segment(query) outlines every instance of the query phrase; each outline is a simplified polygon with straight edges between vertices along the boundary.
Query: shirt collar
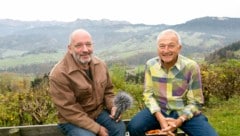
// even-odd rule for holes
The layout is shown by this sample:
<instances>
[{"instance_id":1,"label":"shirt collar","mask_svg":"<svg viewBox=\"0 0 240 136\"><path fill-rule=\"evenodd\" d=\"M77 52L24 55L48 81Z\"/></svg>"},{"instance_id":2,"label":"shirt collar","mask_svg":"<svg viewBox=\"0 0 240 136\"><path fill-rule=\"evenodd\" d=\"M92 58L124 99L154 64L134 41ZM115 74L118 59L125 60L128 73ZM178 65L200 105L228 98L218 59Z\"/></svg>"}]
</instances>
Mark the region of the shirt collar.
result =
<instances>
[{"instance_id":1,"label":"shirt collar","mask_svg":"<svg viewBox=\"0 0 240 136\"><path fill-rule=\"evenodd\" d=\"M174 66L172 67L176 67L179 71L181 67L181 59L179 59L183 56L179 55L178 54L178 58ZM161 68L163 68L163 65L160 57L158 57L159 61L158 59L160 67Z\"/></svg>"},{"instance_id":2,"label":"shirt collar","mask_svg":"<svg viewBox=\"0 0 240 136\"><path fill-rule=\"evenodd\" d=\"M178 55L178 58L176 63L175 64L176 67L179 71L181 67L181 55Z\"/></svg>"}]
</instances>

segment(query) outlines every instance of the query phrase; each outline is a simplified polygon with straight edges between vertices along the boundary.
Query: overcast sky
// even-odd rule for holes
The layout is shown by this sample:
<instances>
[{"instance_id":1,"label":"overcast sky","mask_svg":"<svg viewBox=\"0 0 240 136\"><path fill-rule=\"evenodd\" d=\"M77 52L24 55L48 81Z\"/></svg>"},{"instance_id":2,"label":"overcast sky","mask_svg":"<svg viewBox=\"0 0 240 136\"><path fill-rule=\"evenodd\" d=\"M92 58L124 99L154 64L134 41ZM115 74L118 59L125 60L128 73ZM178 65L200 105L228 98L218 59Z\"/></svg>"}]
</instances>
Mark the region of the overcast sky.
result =
<instances>
[{"instance_id":1,"label":"overcast sky","mask_svg":"<svg viewBox=\"0 0 240 136\"><path fill-rule=\"evenodd\" d=\"M120 21L127 21L134 24L138 23L149 24L165 24L172 25L176 24L183 23L192 19L208 16L225 17L235 17L240 18L240 0L0 0L0 19L11 19L27 21L37 20L46 21L74 21L79 18L80 19L88 19L95 20L106 19Z\"/></svg>"}]
</instances>

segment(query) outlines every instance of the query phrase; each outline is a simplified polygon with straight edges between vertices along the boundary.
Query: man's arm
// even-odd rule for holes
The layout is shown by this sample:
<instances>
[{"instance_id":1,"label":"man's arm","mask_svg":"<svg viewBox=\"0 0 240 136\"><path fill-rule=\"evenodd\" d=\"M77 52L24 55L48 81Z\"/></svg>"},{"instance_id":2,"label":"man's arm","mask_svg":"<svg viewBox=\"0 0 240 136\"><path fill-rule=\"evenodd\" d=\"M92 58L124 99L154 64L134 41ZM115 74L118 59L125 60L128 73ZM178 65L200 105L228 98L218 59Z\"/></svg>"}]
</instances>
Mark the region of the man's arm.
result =
<instances>
[{"instance_id":1,"label":"man's arm","mask_svg":"<svg viewBox=\"0 0 240 136\"><path fill-rule=\"evenodd\" d=\"M104 91L104 99L105 105L109 111L111 111L113 106L113 99L115 95L114 94L113 89L113 85L110 77L109 74L107 66L105 65L107 77L107 83L106 87Z\"/></svg>"},{"instance_id":2,"label":"man's arm","mask_svg":"<svg viewBox=\"0 0 240 136\"><path fill-rule=\"evenodd\" d=\"M72 123L82 128L88 129L88 130L92 131L97 134L98 133L100 129L100 125L90 118L88 116L83 110L80 104L76 103L76 99L73 92L66 83L67 82L62 82L57 79L61 79L60 78L50 77L50 94L52 98L52 100L56 106L56 107L59 112L63 117L64 118L71 123ZM60 77L63 78L65 77Z\"/></svg>"},{"instance_id":3,"label":"man's arm","mask_svg":"<svg viewBox=\"0 0 240 136\"><path fill-rule=\"evenodd\" d=\"M182 114L186 116L182 116L185 117L187 118L185 119L190 119L195 115L200 113L201 107L204 102L204 100L202 90L202 86L200 70L199 66L196 64L191 66L190 71L192 73L188 88L189 88L187 95L187 104L184 108Z\"/></svg>"},{"instance_id":4,"label":"man's arm","mask_svg":"<svg viewBox=\"0 0 240 136\"><path fill-rule=\"evenodd\" d=\"M154 94L152 79L149 67L146 64L145 71L145 79L144 86L143 99L145 104L153 115L154 116L155 116L161 126L162 129L167 128L168 124L166 118L162 115L161 110L161 109L153 95Z\"/></svg>"},{"instance_id":5,"label":"man's arm","mask_svg":"<svg viewBox=\"0 0 240 136\"><path fill-rule=\"evenodd\" d=\"M153 96L153 86L151 74L148 66L146 64L145 73L145 79L144 86L143 99L145 104L149 109L152 114L156 113L154 112L159 112L161 109L157 102Z\"/></svg>"}]
</instances>

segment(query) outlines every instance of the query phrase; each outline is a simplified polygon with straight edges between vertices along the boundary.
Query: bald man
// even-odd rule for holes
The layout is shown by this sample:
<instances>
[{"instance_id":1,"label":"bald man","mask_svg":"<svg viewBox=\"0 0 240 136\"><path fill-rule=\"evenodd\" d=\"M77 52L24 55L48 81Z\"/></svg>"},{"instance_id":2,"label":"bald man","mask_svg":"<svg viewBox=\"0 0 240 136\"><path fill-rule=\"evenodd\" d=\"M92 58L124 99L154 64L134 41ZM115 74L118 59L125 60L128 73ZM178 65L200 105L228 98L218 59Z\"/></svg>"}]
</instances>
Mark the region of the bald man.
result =
<instances>
[{"instance_id":1,"label":"bald man","mask_svg":"<svg viewBox=\"0 0 240 136\"><path fill-rule=\"evenodd\" d=\"M93 42L92 37L90 33L83 29L77 29L70 34L69 39L68 50L63 59L57 63L51 71L49 76L50 82L50 94L58 112L58 116L59 122L58 127L65 135L70 136L125 136L125 126L123 122L117 119L117 121L113 120L116 108L113 104L114 93L113 92L113 85L111 81L109 76L108 69L105 63L98 58L93 55Z\"/></svg>"}]
</instances>

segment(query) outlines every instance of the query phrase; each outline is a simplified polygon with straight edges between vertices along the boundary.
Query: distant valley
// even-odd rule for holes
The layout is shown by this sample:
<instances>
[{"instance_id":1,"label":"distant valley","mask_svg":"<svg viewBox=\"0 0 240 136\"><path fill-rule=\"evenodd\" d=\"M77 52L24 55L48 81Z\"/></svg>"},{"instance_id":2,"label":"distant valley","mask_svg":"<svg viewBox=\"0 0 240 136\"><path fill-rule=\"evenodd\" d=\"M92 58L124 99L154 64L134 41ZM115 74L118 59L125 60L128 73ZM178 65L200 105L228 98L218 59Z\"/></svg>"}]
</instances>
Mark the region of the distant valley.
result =
<instances>
[{"instance_id":1,"label":"distant valley","mask_svg":"<svg viewBox=\"0 0 240 136\"><path fill-rule=\"evenodd\" d=\"M109 63L120 62L132 65L142 65L147 59L156 55L156 38L159 32L162 30L170 28L177 30L182 37L183 47L182 54L183 54L197 60L204 59L205 56L232 43L240 40L240 18L230 18L204 17L190 20L182 24L172 25L159 24L159 25L132 24L125 21L113 21L105 19L101 20L84 20L78 19L73 22L62 22L46 21L48 22L35 21L31 22L15 20L0 20L0 70L2 71L20 68L23 66L28 66L32 67L38 65L49 64L53 65L57 61L63 57L67 47L69 33L78 28L83 28L87 30L92 34L94 41L95 54L104 60ZM49 66L46 71L51 67Z\"/></svg>"}]
</instances>

